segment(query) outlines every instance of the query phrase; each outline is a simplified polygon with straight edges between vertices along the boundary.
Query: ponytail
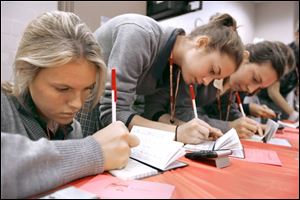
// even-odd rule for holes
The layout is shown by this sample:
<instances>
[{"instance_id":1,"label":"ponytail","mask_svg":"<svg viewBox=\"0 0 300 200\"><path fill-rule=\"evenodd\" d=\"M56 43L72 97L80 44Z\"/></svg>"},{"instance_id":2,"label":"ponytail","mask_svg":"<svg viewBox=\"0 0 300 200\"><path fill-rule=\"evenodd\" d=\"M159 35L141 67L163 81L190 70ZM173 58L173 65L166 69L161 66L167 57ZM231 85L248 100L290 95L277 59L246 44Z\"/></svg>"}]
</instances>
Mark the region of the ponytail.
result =
<instances>
[{"instance_id":1,"label":"ponytail","mask_svg":"<svg viewBox=\"0 0 300 200\"><path fill-rule=\"evenodd\" d=\"M235 19L233 18L228 14L219 14L211 18L209 23L214 23L218 26L223 26L232 28L233 31L236 31L237 27L237 24Z\"/></svg>"},{"instance_id":2,"label":"ponytail","mask_svg":"<svg viewBox=\"0 0 300 200\"><path fill-rule=\"evenodd\" d=\"M198 27L193 30L188 36L191 40L199 36L205 36L209 37L209 42L206 48L209 51L218 51L227 55L234 59L237 67L242 63L244 47L242 42L236 30L237 26L236 20L228 14L218 14L211 17L210 21L206 24Z\"/></svg>"}]
</instances>

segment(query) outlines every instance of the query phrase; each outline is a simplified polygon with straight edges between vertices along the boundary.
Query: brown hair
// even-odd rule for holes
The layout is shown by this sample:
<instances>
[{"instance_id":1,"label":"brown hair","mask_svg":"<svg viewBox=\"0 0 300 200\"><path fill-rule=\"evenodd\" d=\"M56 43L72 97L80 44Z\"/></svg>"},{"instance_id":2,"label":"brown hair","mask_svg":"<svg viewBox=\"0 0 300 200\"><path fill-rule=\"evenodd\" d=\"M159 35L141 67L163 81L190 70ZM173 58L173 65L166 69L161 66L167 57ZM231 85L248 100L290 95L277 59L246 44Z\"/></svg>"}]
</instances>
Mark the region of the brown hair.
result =
<instances>
[{"instance_id":1,"label":"brown hair","mask_svg":"<svg viewBox=\"0 0 300 200\"><path fill-rule=\"evenodd\" d=\"M296 61L294 53L292 49L285 44L281 42L277 41L278 42L275 42L281 50L285 56L286 64L284 72L284 74L286 74L290 72L294 69L296 65Z\"/></svg>"},{"instance_id":2,"label":"brown hair","mask_svg":"<svg viewBox=\"0 0 300 200\"><path fill-rule=\"evenodd\" d=\"M242 63L244 46L236 30L237 28L236 22L234 18L233 18L228 14L219 14L219 13L211 18L208 24L203 25L196 28L187 36L192 39L198 36L205 35L209 37L209 42L207 48L208 51L218 50L220 52L228 55L234 59L237 67Z\"/></svg>"},{"instance_id":3,"label":"brown hair","mask_svg":"<svg viewBox=\"0 0 300 200\"><path fill-rule=\"evenodd\" d=\"M274 70L276 71L278 79L280 79L283 75L285 70L286 62L286 57L285 55L279 46L276 42L265 41L254 44L249 44L245 46L246 50L250 52L249 60L250 62L260 64L268 62L270 62Z\"/></svg>"}]
</instances>

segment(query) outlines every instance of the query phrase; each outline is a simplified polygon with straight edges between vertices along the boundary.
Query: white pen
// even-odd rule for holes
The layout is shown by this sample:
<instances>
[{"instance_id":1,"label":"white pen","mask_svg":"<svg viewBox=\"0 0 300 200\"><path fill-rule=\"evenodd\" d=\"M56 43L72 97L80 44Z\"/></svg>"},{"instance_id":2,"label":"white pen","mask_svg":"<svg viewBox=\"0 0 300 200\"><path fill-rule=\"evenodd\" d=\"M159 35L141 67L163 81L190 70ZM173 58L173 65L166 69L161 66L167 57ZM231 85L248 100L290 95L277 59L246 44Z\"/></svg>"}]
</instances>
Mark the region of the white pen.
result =
<instances>
[{"instance_id":1,"label":"white pen","mask_svg":"<svg viewBox=\"0 0 300 200\"><path fill-rule=\"evenodd\" d=\"M195 99L195 95L194 91L193 86L191 83L189 87L190 88L190 92L191 96L193 109L195 117L196 118L198 118L197 111L197 109Z\"/></svg>"},{"instance_id":2,"label":"white pen","mask_svg":"<svg viewBox=\"0 0 300 200\"><path fill-rule=\"evenodd\" d=\"M114 68L112 68L111 75L111 84L112 90L111 92L112 96L111 94L112 100L112 123L116 122L116 107L117 97L117 93L116 76L116 69Z\"/></svg>"}]
</instances>

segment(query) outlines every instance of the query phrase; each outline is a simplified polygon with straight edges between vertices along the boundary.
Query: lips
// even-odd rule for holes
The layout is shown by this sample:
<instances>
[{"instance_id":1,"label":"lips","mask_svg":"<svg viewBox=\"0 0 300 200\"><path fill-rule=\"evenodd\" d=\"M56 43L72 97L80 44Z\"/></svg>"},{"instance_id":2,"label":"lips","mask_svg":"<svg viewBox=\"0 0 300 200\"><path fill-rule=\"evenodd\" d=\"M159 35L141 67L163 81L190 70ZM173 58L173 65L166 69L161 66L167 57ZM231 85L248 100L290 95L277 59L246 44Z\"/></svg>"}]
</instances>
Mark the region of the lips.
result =
<instances>
[{"instance_id":1,"label":"lips","mask_svg":"<svg viewBox=\"0 0 300 200\"><path fill-rule=\"evenodd\" d=\"M61 113L62 116L67 117L74 117L76 113L77 112L73 113Z\"/></svg>"}]
</instances>

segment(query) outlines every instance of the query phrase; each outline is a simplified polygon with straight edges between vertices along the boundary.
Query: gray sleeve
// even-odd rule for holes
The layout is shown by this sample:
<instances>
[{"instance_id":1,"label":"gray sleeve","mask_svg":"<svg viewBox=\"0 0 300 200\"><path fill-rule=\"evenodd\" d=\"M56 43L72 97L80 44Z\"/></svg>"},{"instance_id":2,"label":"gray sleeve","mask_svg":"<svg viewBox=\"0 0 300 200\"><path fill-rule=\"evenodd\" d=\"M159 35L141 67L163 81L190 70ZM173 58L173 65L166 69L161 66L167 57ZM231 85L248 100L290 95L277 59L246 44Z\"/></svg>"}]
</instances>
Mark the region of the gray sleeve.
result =
<instances>
[{"instance_id":1,"label":"gray sleeve","mask_svg":"<svg viewBox=\"0 0 300 200\"><path fill-rule=\"evenodd\" d=\"M95 140L91 137L76 140L54 141L50 141L46 139L41 139L37 141L32 141L26 137L21 135L5 133L1 132L1 198L23 198L38 194L67 183L73 180L86 176L101 173L103 172L103 154L101 149Z\"/></svg>"},{"instance_id":2,"label":"gray sleeve","mask_svg":"<svg viewBox=\"0 0 300 200\"><path fill-rule=\"evenodd\" d=\"M217 128L221 130L223 134L224 133L225 133L230 130L229 123L225 121L220 120L211 118L206 115L202 113L198 113L199 120L200 119L204 121L210 125L211 126L215 128Z\"/></svg>"},{"instance_id":3,"label":"gray sleeve","mask_svg":"<svg viewBox=\"0 0 300 200\"><path fill-rule=\"evenodd\" d=\"M197 108L198 118L204 121L210 125L211 126L215 128L217 128L221 130L223 134L230 130L229 123L226 121L221 120L212 118L207 115L204 110L200 107ZM194 117L194 113L192 109L193 108L186 110L185 109L184 115L185 117L183 121L187 121L185 122L192 120Z\"/></svg>"},{"instance_id":4,"label":"gray sleeve","mask_svg":"<svg viewBox=\"0 0 300 200\"><path fill-rule=\"evenodd\" d=\"M102 121L105 126L111 123L112 119L111 109L111 68L115 66L117 75L117 119L127 124L129 119L135 113L129 108L133 102L136 90L138 80L144 70L143 68L150 65L151 49L151 35L141 27L133 24L127 24L125 25L119 26L113 34L112 41L113 46L110 53L107 66L108 66L108 75L103 98L101 100L101 104L100 108Z\"/></svg>"}]
</instances>

